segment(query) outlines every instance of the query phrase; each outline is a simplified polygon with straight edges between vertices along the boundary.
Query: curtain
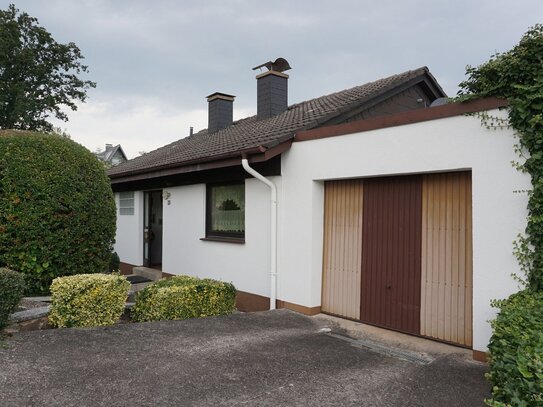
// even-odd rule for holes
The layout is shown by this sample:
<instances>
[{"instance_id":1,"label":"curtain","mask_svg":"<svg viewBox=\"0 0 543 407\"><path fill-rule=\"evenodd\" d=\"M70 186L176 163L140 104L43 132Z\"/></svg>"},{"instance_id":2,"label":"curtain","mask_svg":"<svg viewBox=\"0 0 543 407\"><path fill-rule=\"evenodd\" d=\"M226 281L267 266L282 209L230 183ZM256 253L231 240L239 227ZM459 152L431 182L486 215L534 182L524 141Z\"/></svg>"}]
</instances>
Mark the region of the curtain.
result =
<instances>
[{"instance_id":1,"label":"curtain","mask_svg":"<svg viewBox=\"0 0 543 407\"><path fill-rule=\"evenodd\" d=\"M238 233L244 232L245 195L244 184L235 185L213 186L211 190L211 211L212 231Z\"/></svg>"}]
</instances>

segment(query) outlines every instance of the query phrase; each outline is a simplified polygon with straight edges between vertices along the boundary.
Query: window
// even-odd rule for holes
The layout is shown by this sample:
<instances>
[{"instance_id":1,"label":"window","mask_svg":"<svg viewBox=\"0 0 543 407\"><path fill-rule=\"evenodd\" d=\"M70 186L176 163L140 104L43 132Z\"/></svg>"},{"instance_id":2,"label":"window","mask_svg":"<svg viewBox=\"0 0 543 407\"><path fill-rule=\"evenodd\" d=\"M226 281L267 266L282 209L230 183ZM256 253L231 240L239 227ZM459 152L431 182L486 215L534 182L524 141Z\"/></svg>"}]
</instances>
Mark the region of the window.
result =
<instances>
[{"instance_id":1,"label":"window","mask_svg":"<svg viewBox=\"0 0 543 407\"><path fill-rule=\"evenodd\" d=\"M222 184L208 185L207 190L206 233L206 237L217 237L236 238L243 239L245 232L245 187L244 183L232 183L228 184Z\"/></svg>"},{"instance_id":2,"label":"window","mask_svg":"<svg viewBox=\"0 0 543 407\"><path fill-rule=\"evenodd\" d=\"M128 192L120 192L119 195L119 214L122 215L134 215L134 193L135 192L132 191Z\"/></svg>"}]
</instances>

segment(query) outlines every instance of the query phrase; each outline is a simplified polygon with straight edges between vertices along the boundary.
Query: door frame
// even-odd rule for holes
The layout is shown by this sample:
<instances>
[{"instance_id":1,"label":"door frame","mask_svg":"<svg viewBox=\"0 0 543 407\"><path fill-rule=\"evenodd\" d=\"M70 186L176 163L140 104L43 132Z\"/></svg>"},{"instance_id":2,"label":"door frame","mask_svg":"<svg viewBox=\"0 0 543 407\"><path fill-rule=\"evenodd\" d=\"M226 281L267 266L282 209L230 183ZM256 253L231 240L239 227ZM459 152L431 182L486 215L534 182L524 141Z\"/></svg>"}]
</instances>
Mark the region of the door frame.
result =
<instances>
[{"instance_id":1,"label":"door frame","mask_svg":"<svg viewBox=\"0 0 543 407\"><path fill-rule=\"evenodd\" d=\"M325 303L325 296L333 296L339 292L325 291L326 289L331 290L330 281L326 282L327 274L327 263L330 253L327 253L326 240L327 233L334 233L325 230L327 224L331 224L334 222L326 217L331 217L332 209L326 206L327 202L326 191L331 188L327 183L332 185L339 181L343 182L348 181L361 183L364 191L364 185L368 180L395 177L422 176L422 200L421 213L422 217L421 222L421 244L422 242L420 257L421 265L420 288L420 325L418 333L411 332L382 324L375 321L368 321L361 318L357 318L352 315L346 315L338 309L332 308L322 308L323 313L383 328L388 330L395 331L454 345L459 347L468 348L472 348L473 322L473 253L472 240L473 236L472 215L471 211L473 194L472 187L472 174L471 170L460 169L437 172L431 172L411 174L405 174L385 176L375 176L359 178L351 178L343 180L325 180L324 185L325 192L323 200L323 241L321 303L321 308ZM461 216L457 209L446 211L457 214L458 220L451 224L464 225L458 232L454 232L455 227L446 229L453 231L447 233L457 233L459 237L463 232L465 235L465 270L460 272L457 276L465 275L465 286L462 292L466 310L463 311L458 308L460 315L464 312L464 318L459 318L456 327L464 326L463 330L457 332L464 332L464 340L460 338L460 333L456 339L453 334L450 338L446 335L430 335L422 329L423 309L427 309L423 306L423 300L424 282L422 273L423 263L426 259L423 248L428 246L428 241L423 228L425 227L424 218L430 216L427 208L425 209L425 203L428 198L425 197L429 190L427 189L426 180L437 176L442 177L461 178L466 177L465 193L460 194L460 186L451 187L447 182L447 190L457 191L448 195L456 197L452 200L456 205L465 206L465 217ZM359 232L361 235L366 225L362 224L359 228ZM363 198L362 208L368 203ZM343 205L347 204L348 199L343 198ZM340 242L339 247L339 251L344 251ZM336 287L341 286L341 281L333 286ZM359 301L358 307L362 308L362 301ZM360 286L361 296L363 288L361 282ZM350 208L357 207L352 202ZM444 212L444 205L440 213ZM440 214L440 223L443 215ZM458 264L464 264L463 260ZM458 281L462 280L459 276ZM438 248L442 247L440 243ZM334 246L338 246L337 242ZM440 202L440 209L442 205Z\"/></svg>"},{"instance_id":2,"label":"door frame","mask_svg":"<svg viewBox=\"0 0 543 407\"><path fill-rule=\"evenodd\" d=\"M160 203L163 207L163 202L162 198L163 194L163 189L154 189L150 190L143 191L143 227L142 231L143 237L143 265L146 267L152 268L153 262L151 251L152 230L151 225L151 215L153 204L151 197L153 193L159 192L161 197Z\"/></svg>"}]
</instances>

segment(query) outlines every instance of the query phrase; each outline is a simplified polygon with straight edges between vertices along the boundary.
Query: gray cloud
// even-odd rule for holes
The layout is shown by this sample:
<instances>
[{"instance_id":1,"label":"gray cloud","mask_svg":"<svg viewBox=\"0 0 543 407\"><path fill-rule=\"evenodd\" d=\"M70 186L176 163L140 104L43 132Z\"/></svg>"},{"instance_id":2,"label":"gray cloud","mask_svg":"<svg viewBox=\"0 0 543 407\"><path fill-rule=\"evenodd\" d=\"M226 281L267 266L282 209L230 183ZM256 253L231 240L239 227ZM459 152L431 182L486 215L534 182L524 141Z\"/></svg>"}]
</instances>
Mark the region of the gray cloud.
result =
<instances>
[{"instance_id":1,"label":"gray cloud","mask_svg":"<svg viewBox=\"0 0 543 407\"><path fill-rule=\"evenodd\" d=\"M256 95L253 66L279 56L287 58L293 68L289 73L289 102L296 102L339 90L412 68L427 65L449 94L454 96L467 64L476 65L488 59L491 54L511 48L525 31L543 15L543 2L535 0L504 1L500 0L456 1L415 0L402 2L389 0L375 1L293 1L277 0L273 2L241 0L233 1L178 1L160 0L84 1L50 0L46 2L22 0L16 6L36 17L61 42L73 41L81 48L90 69L90 78L98 83L97 89L91 91L89 103L110 103L109 117L131 114L147 103L173 115L207 108L204 96L217 90L237 95L236 108L249 112L255 111ZM128 140L136 151L137 137L118 134L119 139ZM96 125L107 128L103 115L96 118ZM181 123L182 129L192 123Z\"/></svg>"}]
</instances>

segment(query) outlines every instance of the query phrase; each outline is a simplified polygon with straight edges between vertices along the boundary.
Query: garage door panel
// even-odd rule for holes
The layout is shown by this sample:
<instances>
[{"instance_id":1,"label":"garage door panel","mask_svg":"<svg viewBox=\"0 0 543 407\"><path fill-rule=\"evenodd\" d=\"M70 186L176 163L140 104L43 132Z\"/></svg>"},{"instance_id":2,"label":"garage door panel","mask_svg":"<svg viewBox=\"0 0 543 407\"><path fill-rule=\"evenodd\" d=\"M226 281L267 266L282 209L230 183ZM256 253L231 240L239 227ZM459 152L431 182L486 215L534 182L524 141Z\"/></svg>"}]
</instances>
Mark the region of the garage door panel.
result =
<instances>
[{"instance_id":1,"label":"garage door panel","mask_svg":"<svg viewBox=\"0 0 543 407\"><path fill-rule=\"evenodd\" d=\"M322 311L355 319L359 319L360 301L360 250L362 234L362 209L363 197L361 180L348 180L344 181L325 182L323 270Z\"/></svg>"},{"instance_id":2,"label":"garage door panel","mask_svg":"<svg viewBox=\"0 0 543 407\"><path fill-rule=\"evenodd\" d=\"M471 175L468 171L455 173L431 174L423 176L422 221L422 258L421 281L421 335L427 336L468 346L472 344L471 332L472 318L472 268L471 193Z\"/></svg>"},{"instance_id":3,"label":"garage door panel","mask_svg":"<svg viewBox=\"0 0 543 407\"><path fill-rule=\"evenodd\" d=\"M420 176L406 176L369 179L364 180L364 200L362 240L362 272L361 287L362 291L361 320L373 324L411 333L418 334L420 329L420 272L421 216L421 189L422 185Z\"/></svg>"}]
</instances>

